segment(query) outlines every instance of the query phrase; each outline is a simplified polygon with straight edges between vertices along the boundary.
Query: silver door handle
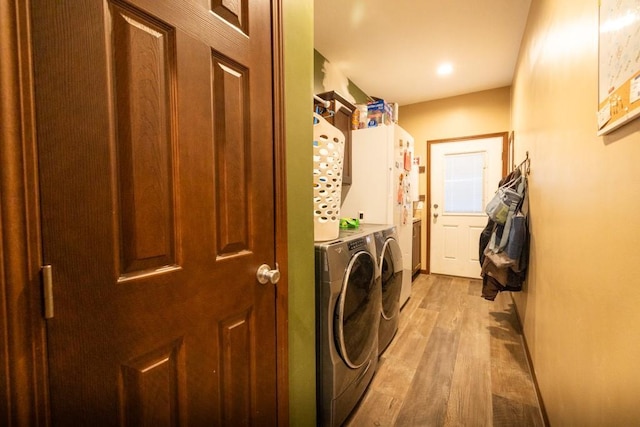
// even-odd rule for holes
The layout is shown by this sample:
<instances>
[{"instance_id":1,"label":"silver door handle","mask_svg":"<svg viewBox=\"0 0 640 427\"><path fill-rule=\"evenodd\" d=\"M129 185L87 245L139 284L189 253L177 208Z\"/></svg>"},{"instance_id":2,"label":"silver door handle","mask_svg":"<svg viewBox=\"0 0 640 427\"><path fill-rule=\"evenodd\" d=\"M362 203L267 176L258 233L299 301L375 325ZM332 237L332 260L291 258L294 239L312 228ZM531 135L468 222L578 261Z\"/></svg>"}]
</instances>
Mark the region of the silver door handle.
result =
<instances>
[{"instance_id":1,"label":"silver door handle","mask_svg":"<svg viewBox=\"0 0 640 427\"><path fill-rule=\"evenodd\" d=\"M271 269L269 265L263 263L258 269L256 275L258 281L262 284L266 284L270 282L271 284L275 284L279 281L280 277L280 273L277 262L276 265L276 269Z\"/></svg>"}]
</instances>

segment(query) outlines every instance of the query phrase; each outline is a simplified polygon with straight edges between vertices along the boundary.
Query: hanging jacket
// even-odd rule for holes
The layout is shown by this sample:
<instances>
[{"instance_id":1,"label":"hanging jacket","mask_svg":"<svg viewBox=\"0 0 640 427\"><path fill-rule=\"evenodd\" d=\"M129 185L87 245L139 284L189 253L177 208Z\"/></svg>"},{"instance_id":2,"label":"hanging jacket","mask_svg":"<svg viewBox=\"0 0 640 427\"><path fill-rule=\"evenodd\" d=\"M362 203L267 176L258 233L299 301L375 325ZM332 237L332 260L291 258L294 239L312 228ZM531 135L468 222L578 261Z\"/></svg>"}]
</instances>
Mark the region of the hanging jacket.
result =
<instances>
[{"instance_id":1,"label":"hanging jacket","mask_svg":"<svg viewBox=\"0 0 640 427\"><path fill-rule=\"evenodd\" d=\"M521 234L510 234L509 238L514 242L507 241L506 253L498 254L504 259L511 262L507 265L491 261L497 257L487 256L487 247L495 230L497 240L501 238L505 227L489 219L479 238L479 259L482 270L481 275L483 280L482 293L483 298L493 301L499 292L506 291L516 292L521 290L526 277L529 255L529 242L530 238L528 224L528 191L525 184L522 201L516 209L514 219L517 214L518 227L513 228L512 232ZM500 181L499 186L517 177L521 174L520 170L516 169ZM515 244L509 247L509 243Z\"/></svg>"}]
</instances>

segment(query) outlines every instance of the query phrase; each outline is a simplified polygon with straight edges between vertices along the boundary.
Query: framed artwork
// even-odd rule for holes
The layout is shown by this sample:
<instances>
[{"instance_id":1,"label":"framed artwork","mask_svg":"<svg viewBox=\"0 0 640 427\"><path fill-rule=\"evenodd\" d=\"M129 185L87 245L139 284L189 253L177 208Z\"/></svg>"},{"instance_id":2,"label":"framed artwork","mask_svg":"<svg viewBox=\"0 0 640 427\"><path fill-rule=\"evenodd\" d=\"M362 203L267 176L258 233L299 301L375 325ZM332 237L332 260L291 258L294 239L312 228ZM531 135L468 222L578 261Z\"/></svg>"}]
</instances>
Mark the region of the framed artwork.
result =
<instances>
[{"instance_id":1,"label":"framed artwork","mask_svg":"<svg viewBox=\"0 0 640 427\"><path fill-rule=\"evenodd\" d=\"M598 80L598 111L597 115L598 135L607 134L639 116L640 115L640 2L636 0L599 0L599 57Z\"/></svg>"}]
</instances>

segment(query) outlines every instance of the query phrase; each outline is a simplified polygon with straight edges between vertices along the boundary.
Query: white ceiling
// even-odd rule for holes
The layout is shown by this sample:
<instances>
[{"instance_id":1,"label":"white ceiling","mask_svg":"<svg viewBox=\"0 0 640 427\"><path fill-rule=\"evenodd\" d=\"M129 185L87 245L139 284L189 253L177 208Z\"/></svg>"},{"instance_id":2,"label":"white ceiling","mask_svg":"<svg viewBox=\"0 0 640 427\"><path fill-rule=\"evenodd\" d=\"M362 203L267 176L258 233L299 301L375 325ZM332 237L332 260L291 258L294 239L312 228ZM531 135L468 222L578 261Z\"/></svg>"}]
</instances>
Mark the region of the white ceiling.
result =
<instances>
[{"instance_id":1,"label":"white ceiling","mask_svg":"<svg viewBox=\"0 0 640 427\"><path fill-rule=\"evenodd\" d=\"M367 94L403 105L507 86L512 83L513 74L531 0L314 0L314 22L315 49ZM445 79L436 75L436 68L444 61L452 62L455 71Z\"/></svg>"}]
</instances>

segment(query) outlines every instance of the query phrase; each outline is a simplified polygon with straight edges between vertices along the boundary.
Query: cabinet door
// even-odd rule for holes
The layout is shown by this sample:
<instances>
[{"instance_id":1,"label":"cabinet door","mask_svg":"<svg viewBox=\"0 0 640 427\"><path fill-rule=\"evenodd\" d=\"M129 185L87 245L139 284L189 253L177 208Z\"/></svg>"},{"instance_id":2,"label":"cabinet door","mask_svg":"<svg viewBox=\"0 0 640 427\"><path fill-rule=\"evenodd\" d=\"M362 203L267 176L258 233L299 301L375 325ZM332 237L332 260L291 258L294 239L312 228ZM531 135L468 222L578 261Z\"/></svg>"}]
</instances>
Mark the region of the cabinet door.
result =
<instances>
[{"instance_id":1,"label":"cabinet door","mask_svg":"<svg viewBox=\"0 0 640 427\"><path fill-rule=\"evenodd\" d=\"M351 141L351 122L352 112L348 109L342 106L335 114L333 117L333 125L344 133L345 141L343 167L343 185L350 185L352 182L351 151L352 142Z\"/></svg>"},{"instance_id":2,"label":"cabinet door","mask_svg":"<svg viewBox=\"0 0 640 427\"><path fill-rule=\"evenodd\" d=\"M413 231L412 262L412 274L416 274L420 270L421 266L421 247L420 243L421 227L421 221L416 221L413 225Z\"/></svg>"}]
</instances>

